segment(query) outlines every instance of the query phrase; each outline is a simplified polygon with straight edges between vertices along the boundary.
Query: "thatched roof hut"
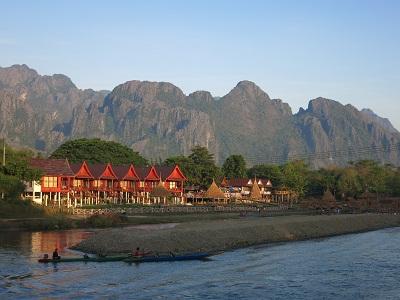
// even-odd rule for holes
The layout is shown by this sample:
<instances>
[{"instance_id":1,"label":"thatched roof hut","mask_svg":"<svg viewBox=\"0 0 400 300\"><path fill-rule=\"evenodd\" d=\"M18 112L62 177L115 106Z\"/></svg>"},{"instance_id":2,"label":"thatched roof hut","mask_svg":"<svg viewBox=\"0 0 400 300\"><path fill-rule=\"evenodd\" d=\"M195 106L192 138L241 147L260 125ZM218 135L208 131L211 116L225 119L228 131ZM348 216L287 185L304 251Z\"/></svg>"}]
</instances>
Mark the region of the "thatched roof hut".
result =
<instances>
[{"instance_id":1,"label":"thatched roof hut","mask_svg":"<svg viewBox=\"0 0 400 300\"><path fill-rule=\"evenodd\" d=\"M254 200L258 200L262 198L261 192L256 179L255 179L253 183L252 188L250 194L250 199Z\"/></svg>"},{"instance_id":2,"label":"thatched roof hut","mask_svg":"<svg viewBox=\"0 0 400 300\"><path fill-rule=\"evenodd\" d=\"M160 180L158 185L155 187L153 189L150 193L150 197L154 197L165 198L171 195L171 194L165 187L161 180Z\"/></svg>"},{"instance_id":3,"label":"thatched roof hut","mask_svg":"<svg viewBox=\"0 0 400 300\"><path fill-rule=\"evenodd\" d=\"M225 197L225 195L222 191L216 184L214 180L213 180L209 188L208 189L205 194L205 198L222 199L226 198Z\"/></svg>"},{"instance_id":4,"label":"thatched roof hut","mask_svg":"<svg viewBox=\"0 0 400 300\"><path fill-rule=\"evenodd\" d=\"M334 196L328 188L324 193L322 197L321 205L326 208L332 208L337 206L337 202Z\"/></svg>"}]
</instances>

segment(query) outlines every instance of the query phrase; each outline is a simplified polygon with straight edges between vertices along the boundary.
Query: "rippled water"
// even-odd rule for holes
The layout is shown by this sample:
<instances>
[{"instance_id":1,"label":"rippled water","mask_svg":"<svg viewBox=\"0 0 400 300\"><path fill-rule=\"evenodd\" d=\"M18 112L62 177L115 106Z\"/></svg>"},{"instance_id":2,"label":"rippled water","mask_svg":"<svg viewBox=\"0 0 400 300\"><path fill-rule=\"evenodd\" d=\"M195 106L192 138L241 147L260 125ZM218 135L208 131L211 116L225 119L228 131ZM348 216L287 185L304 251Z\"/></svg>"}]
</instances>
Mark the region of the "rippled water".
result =
<instances>
[{"instance_id":1,"label":"rippled water","mask_svg":"<svg viewBox=\"0 0 400 300\"><path fill-rule=\"evenodd\" d=\"M400 299L400 228L392 228L378 231L309 241L254 247L229 252L215 256L209 261L197 261L154 263L131 265L121 262L96 263L37 264L37 257L44 252L50 252L56 244L60 248L76 243L90 233L82 231L72 231L52 233L0 233L0 299L29 298L94 298L175 299L195 298L200 299L259 299L263 298L284 299L322 299L326 298L345 299ZM75 255L66 249L62 255Z\"/></svg>"}]
</instances>

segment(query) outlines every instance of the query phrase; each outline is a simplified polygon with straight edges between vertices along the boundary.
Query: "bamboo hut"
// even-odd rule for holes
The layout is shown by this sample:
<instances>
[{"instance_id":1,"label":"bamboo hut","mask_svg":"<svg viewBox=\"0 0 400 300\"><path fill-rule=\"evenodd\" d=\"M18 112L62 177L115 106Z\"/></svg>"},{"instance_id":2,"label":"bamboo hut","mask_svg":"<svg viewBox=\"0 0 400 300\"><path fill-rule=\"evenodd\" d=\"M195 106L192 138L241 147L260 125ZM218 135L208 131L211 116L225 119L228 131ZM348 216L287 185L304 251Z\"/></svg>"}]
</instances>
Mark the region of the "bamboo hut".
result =
<instances>
[{"instance_id":1,"label":"bamboo hut","mask_svg":"<svg viewBox=\"0 0 400 300\"><path fill-rule=\"evenodd\" d=\"M250 194L250 200L257 201L261 199L262 199L261 191L258 185L256 178L254 180Z\"/></svg>"},{"instance_id":2,"label":"bamboo hut","mask_svg":"<svg viewBox=\"0 0 400 300\"><path fill-rule=\"evenodd\" d=\"M322 197L321 204L322 207L326 209L330 209L338 207L337 202L334 196L330 191L328 188L324 193Z\"/></svg>"},{"instance_id":3,"label":"bamboo hut","mask_svg":"<svg viewBox=\"0 0 400 300\"><path fill-rule=\"evenodd\" d=\"M227 201L227 200L224 193L216 184L214 180L213 180L210 186L206 192L204 197L209 199L213 199L213 201L220 202L221 199L225 204Z\"/></svg>"},{"instance_id":4,"label":"bamboo hut","mask_svg":"<svg viewBox=\"0 0 400 300\"><path fill-rule=\"evenodd\" d=\"M149 195L151 200L152 200L153 204L162 204L166 205L168 200L168 197L172 195L171 194L165 187L162 181L160 180L157 186L151 191Z\"/></svg>"}]
</instances>

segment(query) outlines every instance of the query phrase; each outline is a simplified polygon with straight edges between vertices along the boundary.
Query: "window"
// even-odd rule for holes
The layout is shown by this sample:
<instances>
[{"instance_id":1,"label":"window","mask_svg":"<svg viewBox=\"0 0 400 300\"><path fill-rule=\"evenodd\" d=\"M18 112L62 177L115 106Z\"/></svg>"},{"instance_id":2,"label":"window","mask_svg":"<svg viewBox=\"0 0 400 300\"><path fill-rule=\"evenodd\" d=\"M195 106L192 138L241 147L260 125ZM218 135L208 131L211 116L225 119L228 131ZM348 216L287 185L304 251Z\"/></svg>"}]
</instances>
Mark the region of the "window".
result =
<instances>
[{"instance_id":1,"label":"window","mask_svg":"<svg viewBox=\"0 0 400 300\"><path fill-rule=\"evenodd\" d=\"M43 186L47 188L50 188L57 187L57 177L49 176L45 176L43 179Z\"/></svg>"},{"instance_id":2,"label":"window","mask_svg":"<svg viewBox=\"0 0 400 300\"><path fill-rule=\"evenodd\" d=\"M93 183L94 187L100 187L100 180L94 180Z\"/></svg>"},{"instance_id":3,"label":"window","mask_svg":"<svg viewBox=\"0 0 400 300\"><path fill-rule=\"evenodd\" d=\"M177 183L174 181L170 181L172 182L169 182L170 189L174 189L177 188Z\"/></svg>"},{"instance_id":4,"label":"window","mask_svg":"<svg viewBox=\"0 0 400 300\"><path fill-rule=\"evenodd\" d=\"M145 188L145 182L144 181L140 181L139 183L139 187L143 188L144 186Z\"/></svg>"}]
</instances>

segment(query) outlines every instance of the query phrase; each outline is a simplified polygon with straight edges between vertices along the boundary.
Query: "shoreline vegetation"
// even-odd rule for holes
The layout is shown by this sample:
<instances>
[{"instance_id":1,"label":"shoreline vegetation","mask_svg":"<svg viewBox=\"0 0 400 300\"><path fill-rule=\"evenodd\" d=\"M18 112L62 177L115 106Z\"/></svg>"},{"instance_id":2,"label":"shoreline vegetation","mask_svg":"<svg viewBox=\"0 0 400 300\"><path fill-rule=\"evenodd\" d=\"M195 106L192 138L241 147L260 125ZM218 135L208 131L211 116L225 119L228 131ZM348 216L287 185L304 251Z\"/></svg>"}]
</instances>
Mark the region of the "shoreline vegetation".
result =
<instances>
[{"instance_id":1,"label":"shoreline vegetation","mask_svg":"<svg viewBox=\"0 0 400 300\"><path fill-rule=\"evenodd\" d=\"M282 216L276 217L261 217L253 216L212 220L202 220L180 223L172 223L160 225L136 226L107 229L98 232L94 235L76 245L73 249L91 253L111 255L112 254L129 253L137 247L156 253L172 252L179 254L194 252L205 252L216 253L245 247L271 243L303 240L327 237L338 235L363 232L392 227L400 226L400 214L357 214L339 215L319 215L315 216L305 215Z\"/></svg>"}]
</instances>

